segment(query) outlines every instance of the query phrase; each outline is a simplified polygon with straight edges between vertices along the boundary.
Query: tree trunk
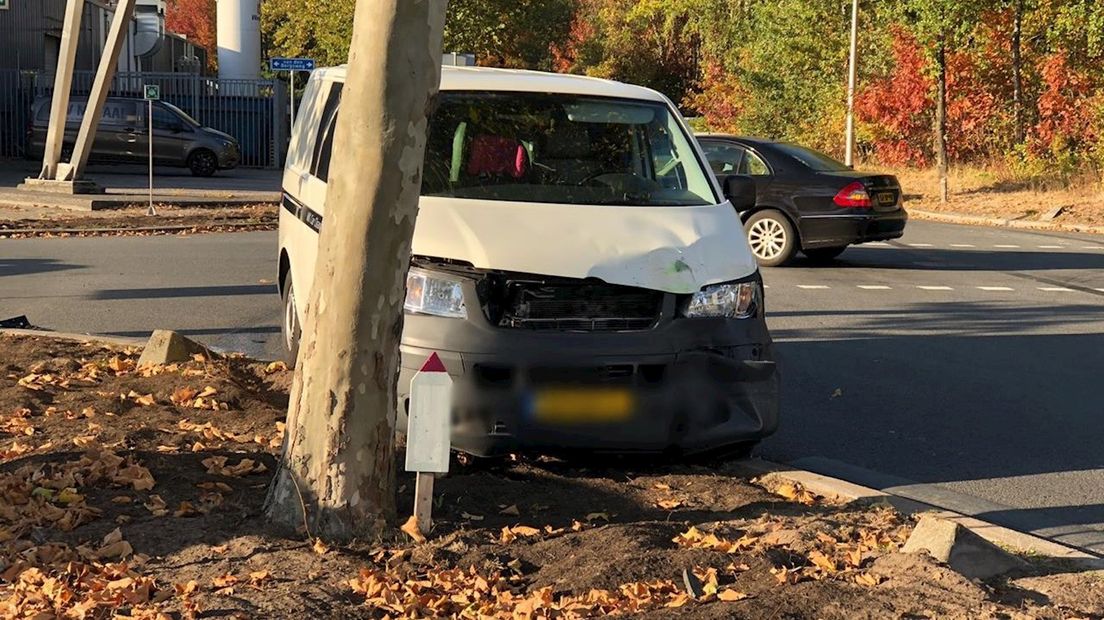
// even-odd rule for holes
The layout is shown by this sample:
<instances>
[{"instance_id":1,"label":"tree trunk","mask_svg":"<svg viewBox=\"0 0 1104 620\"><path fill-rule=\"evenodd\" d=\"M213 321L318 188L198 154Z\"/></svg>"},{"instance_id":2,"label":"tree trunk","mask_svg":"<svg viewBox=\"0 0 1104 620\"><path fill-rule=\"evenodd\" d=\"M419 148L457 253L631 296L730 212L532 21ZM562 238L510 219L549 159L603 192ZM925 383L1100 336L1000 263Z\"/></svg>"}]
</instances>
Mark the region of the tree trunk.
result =
<instances>
[{"instance_id":1,"label":"tree trunk","mask_svg":"<svg viewBox=\"0 0 1104 620\"><path fill-rule=\"evenodd\" d=\"M946 125L947 78L946 51L944 39L939 40L936 59L938 75L937 80L937 95L935 119L935 147L938 168L940 188L940 202L947 203L949 196L948 163Z\"/></svg>"},{"instance_id":2,"label":"tree trunk","mask_svg":"<svg viewBox=\"0 0 1104 620\"><path fill-rule=\"evenodd\" d=\"M1013 90L1014 135L1016 144L1023 144L1025 137L1023 111L1022 66L1021 50L1022 28L1022 22L1024 5L1023 0L1016 0L1014 12L1014 23L1012 37L1012 68Z\"/></svg>"},{"instance_id":3,"label":"tree trunk","mask_svg":"<svg viewBox=\"0 0 1104 620\"><path fill-rule=\"evenodd\" d=\"M394 431L397 375L405 285L420 190L428 111L439 87L446 0L357 0L346 80L336 131L326 210L314 280L305 315L303 337L290 402L282 460L268 493L265 510L272 522L297 527L308 521L310 535L339 540L373 536L395 515Z\"/></svg>"}]
</instances>

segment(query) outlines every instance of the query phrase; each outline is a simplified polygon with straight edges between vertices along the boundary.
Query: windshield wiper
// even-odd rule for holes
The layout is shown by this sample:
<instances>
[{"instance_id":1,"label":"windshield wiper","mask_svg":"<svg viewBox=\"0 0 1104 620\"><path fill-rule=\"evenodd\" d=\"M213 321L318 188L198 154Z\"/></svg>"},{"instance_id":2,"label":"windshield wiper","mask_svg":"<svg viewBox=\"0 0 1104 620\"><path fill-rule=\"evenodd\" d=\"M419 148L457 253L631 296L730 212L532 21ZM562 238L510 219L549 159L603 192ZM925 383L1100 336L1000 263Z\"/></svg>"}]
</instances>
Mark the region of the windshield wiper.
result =
<instances>
[{"instance_id":1,"label":"windshield wiper","mask_svg":"<svg viewBox=\"0 0 1104 620\"><path fill-rule=\"evenodd\" d=\"M647 206L659 206L652 199L651 194L643 193L624 193L619 196L597 201L596 204L605 205Z\"/></svg>"}]
</instances>

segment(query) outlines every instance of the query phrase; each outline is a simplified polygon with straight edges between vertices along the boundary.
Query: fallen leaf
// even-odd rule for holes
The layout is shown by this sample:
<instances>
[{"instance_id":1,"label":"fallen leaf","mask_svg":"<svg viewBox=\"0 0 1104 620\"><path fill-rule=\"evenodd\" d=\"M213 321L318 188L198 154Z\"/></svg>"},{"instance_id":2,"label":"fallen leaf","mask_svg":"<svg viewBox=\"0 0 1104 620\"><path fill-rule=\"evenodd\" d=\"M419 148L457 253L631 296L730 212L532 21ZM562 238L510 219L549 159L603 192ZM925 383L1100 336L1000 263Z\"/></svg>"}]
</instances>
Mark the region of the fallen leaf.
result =
<instances>
[{"instance_id":1,"label":"fallen leaf","mask_svg":"<svg viewBox=\"0 0 1104 620\"><path fill-rule=\"evenodd\" d=\"M171 403L178 405L184 405L190 403L197 393L196 389L185 386L184 387L180 387L173 391L172 395L170 397Z\"/></svg>"},{"instance_id":2,"label":"fallen leaf","mask_svg":"<svg viewBox=\"0 0 1104 620\"><path fill-rule=\"evenodd\" d=\"M516 504L505 507L499 511L499 515L520 516L520 512Z\"/></svg>"},{"instance_id":3,"label":"fallen leaf","mask_svg":"<svg viewBox=\"0 0 1104 620\"><path fill-rule=\"evenodd\" d=\"M328 546L320 538L316 538L313 543L312 549L315 553L319 555L323 555L329 551Z\"/></svg>"},{"instance_id":4,"label":"fallen leaf","mask_svg":"<svg viewBox=\"0 0 1104 620\"><path fill-rule=\"evenodd\" d=\"M728 588L717 593L718 600L731 602L742 600L749 598L748 594L729 588Z\"/></svg>"},{"instance_id":5,"label":"fallen leaf","mask_svg":"<svg viewBox=\"0 0 1104 620\"><path fill-rule=\"evenodd\" d=\"M841 388L836 388L832 393L830 397L834 399L842 396L843 392Z\"/></svg>"},{"instance_id":6,"label":"fallen leaf","mask_svg":"<svg viewBox=\"0 0 1104 620\"><path fill-rule=\"evenodd\" d=\"M226 588L238 583L239 579L234 575L229 573L212 579L212 585L217 588Z\"/></svg>"},{"instance_id":7,"label":"fallen leaf","mask_svg":"<svg viewBox=\"0 0 1104 620\"><path fill-rule=\"evenodd\" d=\"M665 500L661 500L657 502L657 506L664 509L668 510L672 510L682 505L682 501L678 500L670 499Z\"/></svg>"},{"instance_id":8,"label":"fallen leaf","mask_svg":"<svg viewBox=\"0 0 1104 620\"><path fill-rule=\"evenodd\" d=\"M285 362L281 361L276 361L268 364L265 368L265 374L272 374L281 371L287 371L288 367Z\"/></svg>"},{"instance_id":9,"label":"fallen leaf","mask_svg":"<svg viewBox=\"0 0 1104 620\"><path fill-rule=\"evenodd\" d=\"M423 533L419 530L416 517L412 515L400 528L403 532L407 534L417 543L423 543L427 540Z\"/></svg>"},{"instance_id":10,"label":"fallen leaf","mask_svg":"<svg viewBox=\"0 0 1104 620\"><path fill-rule=\"evenodd\" d=\"M881 580L879 577L868 572L863 572L855 575L855 582L861 585L872 587L880 584Z\"/></svg>"},{"instance_id":11,"label":"fallen leaf","mask_svg":"<svg viewBox=\"0 0 1104 620\"><path fill-rule=\"evenodd\" d=\"M599 519L609 522L610 518L609 514L604 512L596 512L592 513L588 513L585 517L585 520L589 522Z\"/></svg>"},{"instance_id":12,"label":"fallen leaf","mask_svg":"<svg viewBox=\"0 0 1104 620\"><path fill-rule=\"evenodd\" d=\"M834 574L838 570L834 561L818 550L814 550L809 555L809 560L817 567L829 574Z\"/></svg>"},{"instance_id":13,"label":"fallen leaf","mask_svg":"<svg viewBox=\"0 0 1104 620\"><path fill-rule=\"evenodd\" d=\"M194 505L187 501L182 501L172 515L179 518L182 517L190 517L197 516L201 513L194 507Z\"/></svg>"},{"instance_id":14,"label":"fallen leaf","mask_svg":"<svg viewBox=\"0 0 1104 620\"><path fill-rule=\"evenodd\" d=\"M483 516L479 515L470 514L466 512L461 513L462 518L473 521L481 521L485 518Z\"/></svg>"}]
</instances>

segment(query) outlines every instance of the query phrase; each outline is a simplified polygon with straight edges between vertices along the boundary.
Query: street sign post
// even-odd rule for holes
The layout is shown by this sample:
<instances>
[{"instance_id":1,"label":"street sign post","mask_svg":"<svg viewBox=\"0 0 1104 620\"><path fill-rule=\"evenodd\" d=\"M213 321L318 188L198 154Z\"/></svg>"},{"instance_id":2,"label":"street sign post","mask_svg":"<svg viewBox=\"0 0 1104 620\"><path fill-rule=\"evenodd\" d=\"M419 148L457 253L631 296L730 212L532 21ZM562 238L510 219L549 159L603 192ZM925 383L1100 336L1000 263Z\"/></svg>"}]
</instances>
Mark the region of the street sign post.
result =
<instances>
[{"instance_id":1,"label":"street sign post","mask_svg":"<svg viewBox=\"0 0 1104 620\"><path fill-rule=\"evenodd\" d=\"M270 61L270 69L273 71L289 71L289 88L290 92L289 101L289 108L290 122L292 127L294 126L295 116L295 73L298 71L313 71L316 67L316 63L314 59L308 58L272 58Z\"/></svg>"},{"instance_id":2,"label":"street sign post","mask_svg":"<svg viewBox=\"0 0 1104 620\"><path fill-rule=\"evenodd\" d=\"M149 177L149 202L147 214L151 216L156 215L153 202L153 102L160 99L160 89L159 85L147 84L143 86L144 97L147 102L147 135L149 163L148 167Z\"/></svg>"},{"instance_id":3,"label":"street sign post","mask_svg":"<svg viewBox=\"0 0 1104 620\"><path fill-rule=\"evenodd\" d=\"M414 520L420 533L424 535L429 532L432 524L431 515L433 492L434 473L448 473L451 444L450 429L450 418L452 381L438 355L434 352L411 381L405 469L417 473L415 491Z\"/></svg>"}]
</instances>

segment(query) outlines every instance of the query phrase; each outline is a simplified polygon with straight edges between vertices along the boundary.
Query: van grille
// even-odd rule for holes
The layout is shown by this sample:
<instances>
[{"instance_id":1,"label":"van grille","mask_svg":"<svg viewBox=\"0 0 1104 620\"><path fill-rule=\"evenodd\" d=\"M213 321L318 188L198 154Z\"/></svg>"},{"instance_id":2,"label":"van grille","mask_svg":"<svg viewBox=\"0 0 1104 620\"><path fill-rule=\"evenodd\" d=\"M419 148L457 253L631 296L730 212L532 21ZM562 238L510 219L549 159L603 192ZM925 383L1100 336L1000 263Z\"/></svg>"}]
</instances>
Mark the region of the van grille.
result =
<instances>
[{"instance_id":1,"label":"van grille","mask_svg":"<svg viewBox=\"0 0 1104 620\"><path fill-rule=\"evenodd\" d=\"M482 293L498 299L481 299L491 322L502 328L598 332L641 330L649 329L657 322L661 311L664 293L656 291L589 281L562 279L533 281L510 279Z\"/></svg>"},{"instance_id":2,"label":"van grille","mask_svg":"<svg viewBox=\"0 0 1104 620\"><path fill-rule=\"evenodd\" d=\"M490 322L501 328L541 331L569 331L602 332L647 330L658 321L665 293L640 288L611 285L600 282L562 278L548 279L522 279L512 277L499 280L493 285L479 288L480 300Z\"/></svg>"}]
</instances>

